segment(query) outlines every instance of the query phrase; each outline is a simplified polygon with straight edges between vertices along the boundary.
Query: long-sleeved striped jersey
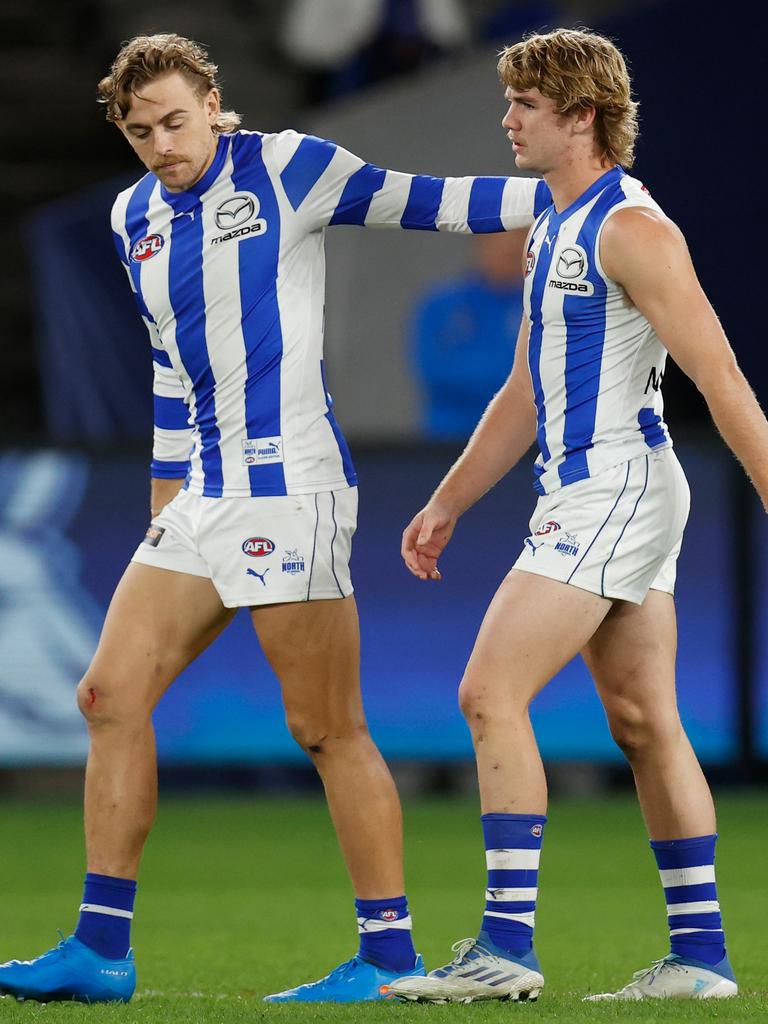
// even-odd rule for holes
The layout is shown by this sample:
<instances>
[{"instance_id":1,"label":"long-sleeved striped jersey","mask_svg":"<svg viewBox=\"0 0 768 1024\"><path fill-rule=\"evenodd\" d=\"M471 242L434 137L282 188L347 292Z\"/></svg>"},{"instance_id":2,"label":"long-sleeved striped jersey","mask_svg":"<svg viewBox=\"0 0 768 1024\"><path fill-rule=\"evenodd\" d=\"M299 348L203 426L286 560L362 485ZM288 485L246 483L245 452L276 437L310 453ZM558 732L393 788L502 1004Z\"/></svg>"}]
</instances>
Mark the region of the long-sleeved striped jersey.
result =
<instances>
[{"instance_id":1,"label":"long-sleeved striped jersey","mask_svg":"<svg viewBox=\"0 0 768 1024\"><path fill-rule=\"evenodd\" d=\"M605 173L570 206L559 213L550 205L537 220L529 244L523 300L530 327L528 355L537 414L537 437L540 453L537 460L535 488L541 495L583 479L656 448L667 447L672 443L664 420L661 384L668 352L643 314L632 304L623 288L605 274L600 261L600 236L606 220L619 210L634 206L660 210L643 185L617 166Z\"/></svg>"},{"instance_id":2,"label":"long-sleeved striped jersey","mask_svg":"<svg viewBox=\"0 0 768 1024\"><path fill-rule=\"evenodd\" d=\"M497 231L528 225L550 200L547 185L534 179L489 177L443 179L379 169L328 141L288 131L268 135L243 131L219 137L213 162L197 184L182 193L169 192L151 172L117 197L112 214L113 235L150 335L155 369L155 434L152 474L157 477L185 477L189 491L206 496L254 496L307 493L355 485L356 479L348 448L337 424L323 375L324 228L342 224L467 232Z\"/></svg>"}]
</instances>

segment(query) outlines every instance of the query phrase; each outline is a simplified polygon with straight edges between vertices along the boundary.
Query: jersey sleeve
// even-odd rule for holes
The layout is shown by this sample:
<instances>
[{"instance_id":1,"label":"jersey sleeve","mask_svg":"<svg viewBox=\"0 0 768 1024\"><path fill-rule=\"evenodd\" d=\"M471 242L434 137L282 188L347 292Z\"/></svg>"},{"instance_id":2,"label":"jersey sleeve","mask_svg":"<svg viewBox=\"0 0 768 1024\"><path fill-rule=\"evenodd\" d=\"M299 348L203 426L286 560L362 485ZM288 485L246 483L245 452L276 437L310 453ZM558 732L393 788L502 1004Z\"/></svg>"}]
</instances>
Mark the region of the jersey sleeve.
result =
<instances>
[{"instance_id":1,"label":"jersey sleeve","mask_svg":"<svg viewBox=\"0 0 768 1024\"><path fill-rule=\"evenodd\" d=\"M154 422L153 451L150 475L155 478L183 478L187 476L194 429L190 422L190 410L185 398L182 384L178 376L171 366L166 351L152 347L154 368L153 395Z\"/></svg>"},{"instance_id":2,"label":"jersey sleeve","mask_svg":"<svg viewBox=\"0 0 768 1024\"><path fill-rule=\"evenodd\" d=\"M163 346L154 320L138 294L132 277L125 239L116 226L113 213L113 238L119 258L124 267L142 319L149 334L153 363L153 415L154 421L153 454L151 465L151 476L157 478L185 478L189 468L189 459L193 437L193 428L189 421L189 408L186 401L182 382L174 370L169 357Z\"/></svg>"},{"instance_id":3,"label":"jersey sleeve","mask_svg":"<svg viewBox=\"0 0 768 1024\"><path fill-rule=\"evenodd\" d=\"M551 202L550 190L542 180L519 177L478 177L440 178L382 169L366 162L330 141L285 132L283 146L292 146L292 150L279 175L287 198L296 213L306 220L309 231L342 224L467 233L489 233L529 226L537 215Z\"/></svg>"}]
</instances>

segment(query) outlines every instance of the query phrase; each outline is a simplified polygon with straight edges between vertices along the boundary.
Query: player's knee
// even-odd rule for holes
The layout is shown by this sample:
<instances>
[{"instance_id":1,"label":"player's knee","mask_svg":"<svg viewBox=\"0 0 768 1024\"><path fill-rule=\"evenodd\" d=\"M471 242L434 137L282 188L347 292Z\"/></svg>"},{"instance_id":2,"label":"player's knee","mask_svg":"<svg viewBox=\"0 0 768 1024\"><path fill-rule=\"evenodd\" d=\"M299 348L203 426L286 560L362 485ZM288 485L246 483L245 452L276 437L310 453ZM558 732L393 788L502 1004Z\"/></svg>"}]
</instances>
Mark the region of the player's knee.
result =
<instances>
[{"instance_id":1,"label":"player's knee","mask_svg":"<svg viewBox=\"0 0 768 1024\"><path fill-rule=\"evenodd\" d=\"M668 742L680 734L681 727L677 716L667 717L659 714L655 709L647 708L629 701L622 701L612 707L607 708L609 726L612 737L629 761L640 759L652 750L657 751Z\"/></svg>"},{"instance_id":2,"label":"player's knee","mask_svg":"<svg viewBox=\"0 0 768 1024\"><path fill-rule=\"evenodd\" d=\"M91 729L104 725L113 725L129 721L136 716L136 710L126 693L124 688L116 686L108 680L100 678L89 671L77 687L77 702L80 711Z\"/></svg>"},{"instance_id":3,"label":"player's knee","mask_svg":"<svg viewBox=\"0 0 768 1024\"><path fill-rule=\"evenodd\" d=\"M481 729L490 720L499 716L499 700L494 700L491 692L486 684L479 680L465 676L460 685L458 695L460 709L471 730ZM509 710L505 702L505 711Z\"/></svg>"},{"instance_id":4,"label":"player's knee","mask_svg":"<svg viewBox=\"0 0 768 1024\"><path fill-rule=\"evenodd\" d=\"M329 719L324 716L314 716L301 713L287 712L286 719L288 729L295 742L312 758L330 755L341 749L342 745L368 733L365 721L361 718Z\"/></svg>"}]
</instances>

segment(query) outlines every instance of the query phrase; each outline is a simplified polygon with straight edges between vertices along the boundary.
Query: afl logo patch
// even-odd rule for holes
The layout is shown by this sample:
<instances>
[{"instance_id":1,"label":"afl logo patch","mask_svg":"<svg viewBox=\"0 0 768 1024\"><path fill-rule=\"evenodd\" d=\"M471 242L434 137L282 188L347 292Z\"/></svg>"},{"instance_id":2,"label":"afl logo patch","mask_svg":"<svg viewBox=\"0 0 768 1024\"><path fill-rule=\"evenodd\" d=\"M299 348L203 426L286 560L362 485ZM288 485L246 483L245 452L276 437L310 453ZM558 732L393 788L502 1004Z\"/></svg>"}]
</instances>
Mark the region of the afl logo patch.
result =
<instances>
[{"instance_id":1,"label":"afl logo patch","mask_svg":"<svg viewBox=\"0 0 768 1024\"><path fill-rule=\"evenodd\" d=\"M551 533L560 531L561 527L558 522L551 520L546 522L536 530L534 536L545 536L551 534Z\"/></svg>"},{"instance_id":2,"label":"afl logo patch","mask_svg":"<svg viewBox=\"0 0 768 1024\"><path fill-rule=\"evenodd\" d=\"M243 553L251 557L264 557L272 554L275 550L276 546L273 541L265 537L251 537L243 542L242 547Z\"/></svg>"},{"instance_id":3,"label":"afl logo patch","mask_svg":"<svg viewBox=\"0 0 768 1024\"><path fill-rule=\"evenodd\" d=\"M139 240L133 247L131 251L130 258L133 262L143 262L151 258L161 251L164 245L164 237L158 234L151 234Z\"/></svg>"},{"instance_id":4,"label":"afl logo patch","mask_svg":"<svg viewBox=\"0 0 768 1024\"><path fill-rule=\"evenodd\" d=\"M258 214L260 205L257 197L249 193L234 195L218 205L214 217L216 225L220 230L229 231L239 227L248 222Z\"/></svg>"},{"instance_id":5,"label":"afl logo patch","mask_svg":"<svg viewBox=\"0 0 768 1024\"><path fill-rule=\"evenodd\" d=\"M573 280L581 277L585 274L587 267L587 260L585 251L580 247L569 247L562 250L558 258L556 270L558 277L568 280Z\"/></svg>"}]
</instances>

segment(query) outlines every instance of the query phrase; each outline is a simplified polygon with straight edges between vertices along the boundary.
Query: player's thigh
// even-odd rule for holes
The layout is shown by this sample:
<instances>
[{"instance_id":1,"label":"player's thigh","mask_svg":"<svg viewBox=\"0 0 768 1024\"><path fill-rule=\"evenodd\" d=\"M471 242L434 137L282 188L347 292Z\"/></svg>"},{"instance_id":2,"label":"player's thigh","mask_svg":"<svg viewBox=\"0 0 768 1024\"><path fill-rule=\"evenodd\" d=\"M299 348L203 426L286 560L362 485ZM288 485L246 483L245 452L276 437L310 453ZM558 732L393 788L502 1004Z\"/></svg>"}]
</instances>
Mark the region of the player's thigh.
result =
<instances>
[{"instance_id":1,"label":"player's thigh","mask_svg":"<svg viewBox=\"0 0 768 1024\"><path fill-rule=\"evenodd\" d=\"M359 673L360 644L358 616L354 596L344 598L259 606L251 609L252 620L263 650L280 683L284 704L289 717L321 717L330 724L362 719Z\"/></svg>"},{"instance_id":2,"label":"player's thigh","mask_svg":"<svg viewBox=\"0 0 768 1024\"><path fill-rule=\"evenodd\" d=\"M465 714L486 708L499 715L506 709L524 707L555 674L582 649L608 613L611 601L580 588L514 568L505 579L491 602L482 624L461 684L460 697Z\"/></svg>"},{"instance_id":3,"label":"player's thigh","mask_svg":"<svg viewBox=\"0 0 768 1024\"><path fill-rule=\"evenodd\" d=\"M671 594L651 589L641 605L617 601L582 652L610 720L616 723L656 719L676 721L675 664L677 645L677 632L674 600Z\"/></svg>"},{"instance_id":4,"label":"player's thigh","mask_svg":"<svg viewBox=\"0 0 768 1024\"><path fill-rule=\"evenodd\" d=\"M112 598L95 655L81 687L92 688L106 697L143 707L153 706L168 686L186 666L206 648L231 620L235 610L225 609L211 581L202 577L132 562L127 568Z\"/></svg>"}]
</instances>

